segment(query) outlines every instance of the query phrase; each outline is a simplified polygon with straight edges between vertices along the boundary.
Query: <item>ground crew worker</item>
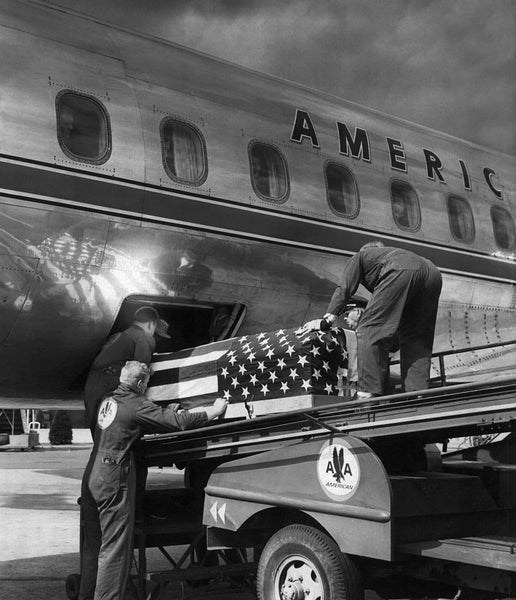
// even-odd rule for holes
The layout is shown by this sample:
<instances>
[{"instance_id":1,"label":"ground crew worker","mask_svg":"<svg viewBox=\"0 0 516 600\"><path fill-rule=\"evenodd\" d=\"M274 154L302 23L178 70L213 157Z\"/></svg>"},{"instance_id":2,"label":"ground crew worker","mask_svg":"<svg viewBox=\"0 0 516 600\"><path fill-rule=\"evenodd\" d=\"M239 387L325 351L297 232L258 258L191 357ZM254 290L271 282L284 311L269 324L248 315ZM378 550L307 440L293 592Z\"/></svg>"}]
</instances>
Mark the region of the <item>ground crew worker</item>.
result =
<instances>
[{"instance_id":1,"label":"ground crew worker","mask_svg":"<svg viewBox=\"0 0 516 600\"><path fill-rule=\"evenodd\" d=\"M148 366L140 362L130 361L122 368L119 387L103 400L99 408L92 452L83 477L81 489L81 516L83 523L83 541L81 555L81 573L79 600L123 600L132 556L135 500L135 465L131 449L134 443L144 434L188 429L201 426L224 413L228 402L218 397L214 405L190 410L178 411L178 404L172 404L163 408L144 397L150 373Z\"/></svg>"},{"instance_id":2,"label":"ground crew worker","mask_svg":"<svg viewBox=\"0 0 516 600\"><path fill-rule=\"evenodd\" d=\"M93 437L95 429L98 407L104 396L111 392L118 386L121 369L127 361L134 360L149 365L156 345L154 334L167 338L171 337L167 334L168 324L160 318L156 310L151 307L140 307L134 314L132 325L124 331L117 333L110 337L94 361L85 384L84 398L87 420Z\"/></svg>"},{"instance_id":3,"label":"ground crew worker","mask_svg":"<svg viewBox=\"0 0 516 600\"><path fill-rule=\"evenodd\" d=\"M392 340L397 334L400 349L401 377L404 391L412 391L429 388L431 358L438 304L442 283L441 273L430 261L406 250L386 247L378 240L365 245L350 259L345 268L341 285L336 288L323 319L318 319L305 324L301 329L302 333L312 330L328 328L346 308L346 304L357 289L360 283L373 294L364 311L357 329L358 359L358 385L357 398L361 399L384 394L389 364L388 354L392 347Z\"/></svg>"}]
</instances>

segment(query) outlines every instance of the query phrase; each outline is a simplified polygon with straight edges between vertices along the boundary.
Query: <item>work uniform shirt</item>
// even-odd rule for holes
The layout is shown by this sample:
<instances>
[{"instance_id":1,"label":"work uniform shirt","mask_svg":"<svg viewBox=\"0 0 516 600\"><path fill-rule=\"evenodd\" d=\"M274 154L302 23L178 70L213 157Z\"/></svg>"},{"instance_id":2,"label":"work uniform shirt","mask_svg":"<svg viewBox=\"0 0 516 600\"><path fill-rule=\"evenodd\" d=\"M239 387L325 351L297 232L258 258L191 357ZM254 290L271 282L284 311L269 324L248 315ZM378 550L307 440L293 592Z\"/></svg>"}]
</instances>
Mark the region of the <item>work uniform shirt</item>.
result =
<instances>
[{"instance_id":1,"label":"work uniform shirt","mask_svg":"<svg viewBox=\"0 0 516 600\"><path fill-rule=\"evenodd\" d=\"M430 263L426 259L406 250L389 247L368 247L361 250L354 255L345 266L342 282L336 289L329 303L327 312L338 316L344 311L349 300L358 289L359 284L363 285L368 291L372 293L384 276L394 270L416 270L420 269L427 270Z\"/></svg>"},{"instance_id":2,"label":"work uniform shirt","mask_svg":"<svg viewBox=\"0 0 516 600\"><path fill-rule=\"evenodd\" d=\"M201 426L208 422L206 412L192 413L187 411L179 412L177 404L171 404L166 407L162 407L150 401L145 397L134 392L125 384L120 384L114 392L104 399L99 408L94 440L94 446L90 460L92 468L90 479L90 487L97 486L96 481L113 480L113 476L107 474L111 471L116 472L116 478L123 477L123 470L130 458L130 450L134 443L145 433L154 433L189 429Z\"/></svg>"},{"instance_id":3,"label":"work uniform shirt","mask_svg":"<svg viewBox=\"0 0 516 600\"><path fill-rule=\"evenodd\" d=\"M156 345L154 337L146 333L140 326L134 324L128 328L110 337L94 361L85 384L84 399L88 422L93 438L95 430L98 406L103 397L113 391L118 385L121 371L126 362L134 360L149 365Z\"/></svg>"},{"instance_id":4,"label":"work uniform shirt","mask_svg":"<svg viewBox=\"0 0 516 600\"><path fill-rule=\"evenodd\" d=\"M148 365L150 364L156 344L154 337L146 333L142 328L133 323L129 328L110 337L94 361L92 365L93 370L105 369L107 367L111 367L119 373L126 362L132 360L144 363Z\"/></svg>"}]
</instances>

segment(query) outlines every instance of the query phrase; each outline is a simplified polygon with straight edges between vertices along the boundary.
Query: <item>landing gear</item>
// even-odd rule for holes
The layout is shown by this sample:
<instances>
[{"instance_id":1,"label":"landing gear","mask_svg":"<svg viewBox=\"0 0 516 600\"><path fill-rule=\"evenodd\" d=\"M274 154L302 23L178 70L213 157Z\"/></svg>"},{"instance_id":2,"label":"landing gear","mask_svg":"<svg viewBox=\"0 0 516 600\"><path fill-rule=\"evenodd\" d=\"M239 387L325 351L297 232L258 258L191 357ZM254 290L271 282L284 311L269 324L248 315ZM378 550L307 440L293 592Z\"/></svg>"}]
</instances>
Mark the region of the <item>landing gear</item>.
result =
<instances>
[{"instance_id":1,"label":"landing gear","mask_svg":"<svg viewBox=\"0 0 516 600\"><path fill-rule=\"evenodd\" d=\"M290 525L280 530L271 537L264 549L259 561L257 577L257 591L259 600L363 600L363 590L357 568L349 558L341 553L337 545L326 535L313 527L302 525Z\"/></svg>"}]
</instances>

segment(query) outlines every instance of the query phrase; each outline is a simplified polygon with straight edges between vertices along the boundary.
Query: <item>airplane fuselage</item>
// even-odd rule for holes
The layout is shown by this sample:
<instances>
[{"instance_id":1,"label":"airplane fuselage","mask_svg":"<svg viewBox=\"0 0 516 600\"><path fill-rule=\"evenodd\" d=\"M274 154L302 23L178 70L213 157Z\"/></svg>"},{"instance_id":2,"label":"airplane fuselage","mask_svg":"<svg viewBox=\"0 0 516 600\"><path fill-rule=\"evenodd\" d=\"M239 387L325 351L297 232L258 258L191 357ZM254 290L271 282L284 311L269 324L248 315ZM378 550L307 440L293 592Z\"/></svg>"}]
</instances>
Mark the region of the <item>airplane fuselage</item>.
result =
<instances>
[{"instance_id":1,"label":"airplane fuselage","mask_svg":"<svg viewBox=\"0 0 516 600\"><path fill-rule=\"evenodd\" d=\"M6 0L0 10L1 79L0 202L0 397L62 396L79 383L114 325L122 327L137 304L153 304L170 319L178 347L227 335L291 327L323 314L347 259L371 238L412 250L432 260L443 271L444 279L434 350L459 349L516 340L516 190L514 158L278 79L271 78L191 51L34 2ZM458 375L515 366L514 347L499 347L450 358L449 373Z\"/></svg>"}]
</instances>

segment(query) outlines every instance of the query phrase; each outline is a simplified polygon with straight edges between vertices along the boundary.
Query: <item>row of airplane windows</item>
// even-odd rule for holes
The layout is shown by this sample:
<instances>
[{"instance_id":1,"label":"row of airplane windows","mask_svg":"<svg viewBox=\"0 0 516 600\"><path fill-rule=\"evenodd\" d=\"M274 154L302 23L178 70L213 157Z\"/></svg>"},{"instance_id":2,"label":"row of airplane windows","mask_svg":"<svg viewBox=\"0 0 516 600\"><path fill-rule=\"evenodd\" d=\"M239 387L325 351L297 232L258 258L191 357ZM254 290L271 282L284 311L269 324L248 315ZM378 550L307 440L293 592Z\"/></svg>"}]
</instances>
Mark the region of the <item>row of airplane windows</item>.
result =
<instances>
[{"instance_id":1,"label":"row of airplane windows","mask_svg":"<svg viewBox=\"0 0 516 600\"><path fill-rule=\"evenodd\" d=\"M63 89L56 98L56 108L58 141L63 152L72 160L93 164L103 164L109 159L111 152L111 132L109 116L101 102L96 98ZM200 130L190 123L166 116L160 124L160 132L163 166L168 176L177 183L198 186L203 185L208 173L206 143ZM257 197L270 202L283 203L288 199L290 185L287 162L280 150L273 145L253 140L248 148L251 182ZM327 199L332 211L338 216L353 219L358 216L360 209L359 193L356 180L351 170L344 165L329 161L324 164ZM421 228L421 213L418 195L413 186L404 180L393 179L390 184L391 202L393 219L399 229L416 233ZM474 242L476 233L473 213L469 202L463 197L451 194L447 198L447 208L450 230L454 239L462 243L470 244ZM494 238L500 249L510 251L516 249L516 227L510 212L502 206L493 205L490 212Z\"/></svg>"}]
</instances>

